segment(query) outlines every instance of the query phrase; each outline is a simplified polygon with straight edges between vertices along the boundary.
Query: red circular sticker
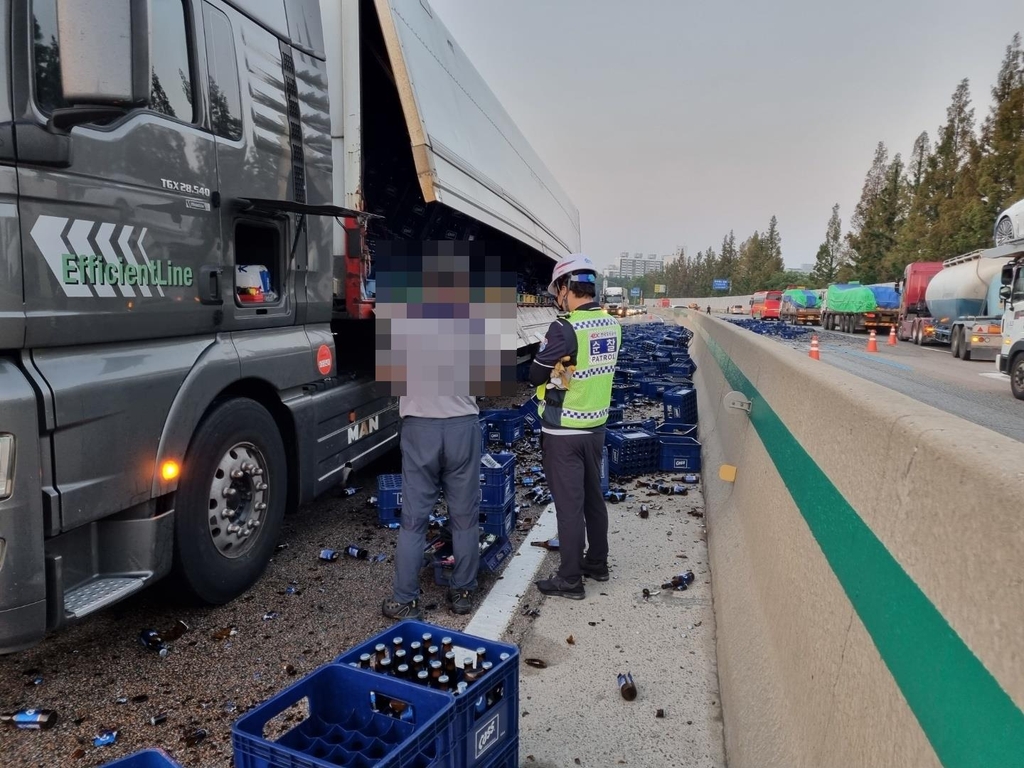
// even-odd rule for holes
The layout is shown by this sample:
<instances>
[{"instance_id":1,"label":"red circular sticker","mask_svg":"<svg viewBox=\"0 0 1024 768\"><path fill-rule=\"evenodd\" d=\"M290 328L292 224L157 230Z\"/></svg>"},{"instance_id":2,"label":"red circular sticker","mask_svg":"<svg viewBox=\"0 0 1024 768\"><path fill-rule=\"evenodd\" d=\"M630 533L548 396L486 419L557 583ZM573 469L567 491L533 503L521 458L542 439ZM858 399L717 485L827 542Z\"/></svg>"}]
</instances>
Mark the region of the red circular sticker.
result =
<instances>
[{"instance_id":1,"label":"red circular sticker","mask_svg":"<svg viewBox=\"0 0 1024 768\"><path fill-rule=\"evenodd\" d=\"M332 354L330 348L326 345L321 345L318 350L316 358L317 363L317 367L320 373L325 376L331 372L333 364Z\"/></svg>"}]
</instances>

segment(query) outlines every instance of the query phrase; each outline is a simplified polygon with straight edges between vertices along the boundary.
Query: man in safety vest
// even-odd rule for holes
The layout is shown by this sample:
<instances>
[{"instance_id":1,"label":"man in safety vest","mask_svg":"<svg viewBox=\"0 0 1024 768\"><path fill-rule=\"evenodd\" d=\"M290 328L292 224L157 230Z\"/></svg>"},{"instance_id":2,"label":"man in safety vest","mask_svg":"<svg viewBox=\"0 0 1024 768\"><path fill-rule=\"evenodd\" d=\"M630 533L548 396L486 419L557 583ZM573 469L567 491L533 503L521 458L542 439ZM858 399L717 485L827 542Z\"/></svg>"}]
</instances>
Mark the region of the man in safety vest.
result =
<instances>
[{"instance_id":1,"label":"man in safety vest","mask_svg":"<svg viewBox=\"0 0 1024 768\"><path fill-rule=\"evenodd\" d=\"M552 323L530 369L530 383L537 386L538 410L542 425L543 466L556 508L561 565L555 575L535 583L543 594L578 599L585 598L583 576L600 581L608 581L608 516L602 491L600 473L614 371L621 342L620 323L601 308L597 300L597 268L589 257L576 253L557 264L547 291L554 296L557 307L568 316ZM588 539L589 550L583 553Z\"/></svg>"}]
</instances>

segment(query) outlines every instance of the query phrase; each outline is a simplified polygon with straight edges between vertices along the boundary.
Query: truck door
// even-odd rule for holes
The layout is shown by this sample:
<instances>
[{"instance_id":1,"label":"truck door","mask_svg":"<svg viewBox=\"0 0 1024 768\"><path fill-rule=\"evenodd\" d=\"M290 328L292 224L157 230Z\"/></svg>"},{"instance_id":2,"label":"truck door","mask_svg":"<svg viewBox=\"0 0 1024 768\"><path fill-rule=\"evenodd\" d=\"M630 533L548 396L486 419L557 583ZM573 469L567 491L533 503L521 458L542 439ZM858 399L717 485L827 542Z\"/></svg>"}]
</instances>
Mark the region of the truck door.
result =
<instances>
[{"instance_id":1,"label":"truck door","mask_svg":"<svg viewBox=\"0 0 1024 768\"><path fill-rule=\"evenodd\" d=\"M304 274L306 254L304 234L295 239L299 216L245 209L244 199L304 201L305 178L293 166L294 154L301 161L302 141L294 67L286 48L275 35L225 2L202 2L206 33L209 74L211 123L216 135L215 143L222 205L219 212L225 245L227 287L224 299L225 328L234 332L293 325L296 319L296 303L305 297ZM290 342L280 337L277 341L286 348ZM284 18L275 21L287 28Z\"/></svg>"},{"instance_id":2,"label":"truck door","mask_svg":"<svg viewBox=\"0 0 1024 768\"><path fill-rule=\"evenodd\" d=\"M21 228L25 252L25 288L29 347L60 346L167 337L216 331L216 308L196 303L203 265L220 262L219 219L210 202L217 184L214 137L203 126L201 78L206 59L195 35L202 30L188 0L153 0L152 104L101 124L76 125L65 136L44 127L50 113L65 104L61 89L61 63L55 0L33 0L15 5L15 22L33 33L13 37L29 39L27 78L21 83L18 134ZM16 18L27 5L31 18Z\"/></svg>"},{"instance_id":3,"label":"truck door","mask_svg":"<svg viewBox=\"0 0 1024 768\"><path fill-rule=\"evenodd\" d=\"M65 530L150 500L157 446L171 402L198 358L215 343L221 308L200 301L211 280L203 280L204 267L221 263L220 221L211 196L216 188L216 145L205 121L205 48L201 45L202 21L192 0L152 0L151 106L113 114L106 119L53 129L46 124L54 110L64 106L56 0L27 0L5 5L12 13L13 107L16 122L20 225L25 287L26 343L47 397L45 419L52 441L52 461L61 512L59 527Z\"/></svg>"}]
</instances>

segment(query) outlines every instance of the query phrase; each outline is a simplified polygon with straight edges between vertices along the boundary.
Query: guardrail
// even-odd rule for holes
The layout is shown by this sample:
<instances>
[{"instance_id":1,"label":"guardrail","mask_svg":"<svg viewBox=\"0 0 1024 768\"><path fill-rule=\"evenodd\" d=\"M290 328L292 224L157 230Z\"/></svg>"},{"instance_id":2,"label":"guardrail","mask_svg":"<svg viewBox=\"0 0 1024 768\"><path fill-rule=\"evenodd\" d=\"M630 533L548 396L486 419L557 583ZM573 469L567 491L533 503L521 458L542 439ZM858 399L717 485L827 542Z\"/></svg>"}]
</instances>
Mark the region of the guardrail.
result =
<instances>
[{"instance_id":1,"label":"guardrail","mask_svg":"<svg viewBox=\"0 0 1024 768\"><path fill-rule=\"evenodd\" d=\"M1024 524L1022 520L1024 445L698 312L654 310L693 329L708 511L707 520L717 626L719 672L728 759L733 766L995 766L1024 764L1024 666L1019 661L1024 642ZM725 404L728 392L737 390L750 400L750 412ZM722 465L736 468L734 483L716 476Z\"/></svg>"}]
</instances>

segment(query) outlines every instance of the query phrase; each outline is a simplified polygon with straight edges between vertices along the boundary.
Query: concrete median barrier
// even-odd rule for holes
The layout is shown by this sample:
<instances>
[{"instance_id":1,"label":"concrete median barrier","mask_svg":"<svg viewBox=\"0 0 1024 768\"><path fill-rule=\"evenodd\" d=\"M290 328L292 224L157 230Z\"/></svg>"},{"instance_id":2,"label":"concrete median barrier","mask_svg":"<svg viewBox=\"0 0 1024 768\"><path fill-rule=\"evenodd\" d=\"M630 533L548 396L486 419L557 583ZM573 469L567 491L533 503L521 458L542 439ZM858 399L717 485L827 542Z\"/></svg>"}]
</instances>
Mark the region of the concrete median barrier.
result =
<instances>
[{"instance_id":1,"label":"concrete median barrier","mask_svg":"<svg viewBox=\"0 0 1024 768\"><path fill-rule=\"evenodd\" d=\"M684 310L659 310L655 313L693 328L708 513L707 517L727 755L733 768L780 766L942 766L948 767L1024 765L1024 581L1020 565L1024 560L1024 445L826 365L713 317ZM724 405L723 396L738 389L752 401L750 413ZM737 466L735 483L720 481L719 465Z\"/></svg>"}]
</instances>

